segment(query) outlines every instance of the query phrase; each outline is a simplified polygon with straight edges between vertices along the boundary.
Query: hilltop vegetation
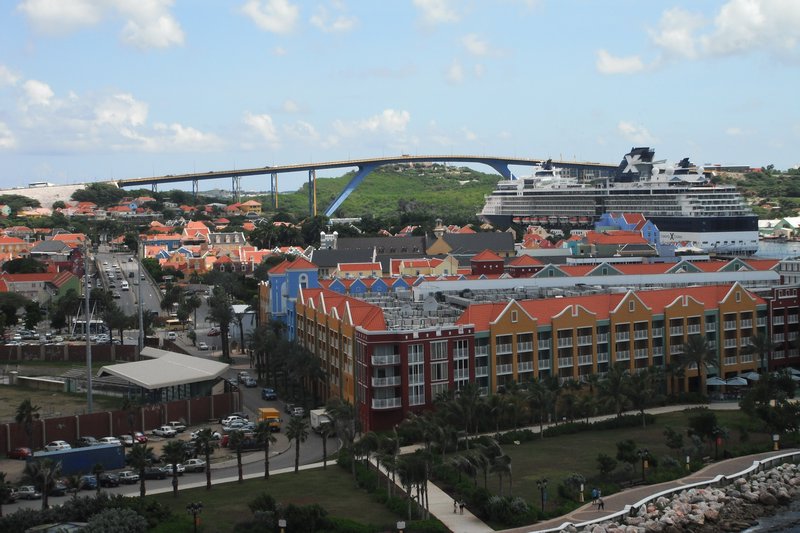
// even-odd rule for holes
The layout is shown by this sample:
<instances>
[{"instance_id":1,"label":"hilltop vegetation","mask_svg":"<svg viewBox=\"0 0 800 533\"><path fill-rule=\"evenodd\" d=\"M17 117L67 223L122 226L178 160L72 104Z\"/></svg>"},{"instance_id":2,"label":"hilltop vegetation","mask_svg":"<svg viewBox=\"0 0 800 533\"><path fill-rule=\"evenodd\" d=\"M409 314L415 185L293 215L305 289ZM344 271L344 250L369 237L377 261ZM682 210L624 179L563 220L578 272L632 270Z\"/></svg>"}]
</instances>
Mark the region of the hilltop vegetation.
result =
<instances>
[{"instance_id":1,"label":"hilltop vegetation","mask_svg":"<svg viewBox=\"0 0 800 533\"><path fill-rule=\"evenodd\" d=\"M734 184L739 190L753 205L753 209L760 218L780 218L790 216L796 216L800 207L800 169L790 169L784 172L775 169L773 165L768 165L763 168L761 172L750 172L742 174L724 174L718 179L722 183Z\"/></svg>"}]
</instances>

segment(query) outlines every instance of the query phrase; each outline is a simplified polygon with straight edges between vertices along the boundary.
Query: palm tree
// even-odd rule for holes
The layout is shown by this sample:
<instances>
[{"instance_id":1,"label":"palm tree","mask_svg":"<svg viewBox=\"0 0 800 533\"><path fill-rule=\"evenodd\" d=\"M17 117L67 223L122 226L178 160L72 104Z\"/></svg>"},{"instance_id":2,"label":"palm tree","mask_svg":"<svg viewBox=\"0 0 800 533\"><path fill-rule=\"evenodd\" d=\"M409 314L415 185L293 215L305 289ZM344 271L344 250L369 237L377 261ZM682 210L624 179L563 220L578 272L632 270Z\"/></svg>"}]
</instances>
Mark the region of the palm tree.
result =
<instances>
[{"instance_id":1,"label":"palm tree","mask_svg":"<svg viewBox=\"0 0 800 533\"><path fill-rule=\"evenodd\" d=\"M65 483L67 487L68 492L72 492L72 498L76 499L81 487L81 476L78 474L74 474L65 477Z\"/></svg>"},{"instance_id":2,"label":"palm tree","mask_svg":"<svg viewBox=\"0 0 800 533\"><path fill-rule=\"evenodd\" d=\"M333 422L338 436L346 453L351 457L351 474L355 479L355 462L353 452L353 446L358 425L355 410L352 404L339 398L332 398L327 403L326 408L326 412Z\"/></svg>"},{"instance_id":3,"label":"palm tree","mask_svg":"<svg viewBox=\"0 0 800 533\"><path fill-rule=\"evenodd\" d=\"M257 441L263 446L264 452L264 479L269 480L269 452L270 444L274 444L277 440L273 434L269 422L265 420L261 420L256 427L255 432Z\"/></svg>"},{"instance_id":4,"label":"palm tree","mask_svg":"<svg viewBox=\"0 0 800 533\"><path fill-rule=\"evenodd\" d=\"M15 421L23 426L24 431L28 435L30 448L31 450L35 449L34 444L33 428L34 422L40 418L40 407L32 404L31 399L27 398L21 402L17 409L15 417Z\"/></svg>"},{"instance_id":5,"label":"palm tree","mask_svg":"<svg viewBox=\"0 0 800 533\"><path fill-rule=\"evenodd\" d=\"M543 382L535 378L529 385L527 400L530 406L531 412L537 412L539 416L539 426L540 438L544 438L543 426L545 417L552 399L552 395L549 389L545 386Z\"/></svg>"},{"instance_id":6,"label":"palm tree","mask_svg":"<svg viewBox=\"0 0 800 533\"><path fill-rule=\"evenodd\" d=\"M750 344L744 347L742 351L746 354L754 354L758 356L760 361L760 369L762 373L767 373L771 357L772 352L776 347L776 343L772 342L770 336L762 331L759 331L750 338Z\"/></svg>"},{"instance_id":7,"label":"palm tree","mask_svg":"<svg viewBox=\"0 0 800 533\"><path fill-rule=\"evenodd\" d=\"M617 364L610 368L607 374L598 384L598 396L601 401L613 409L617 417L621 417L622 413L627 405L628 399L626 395L626 391L628 387L629 374L625 364Z\"/></svg>"},{"instance_id":8,"label":"palm tree","mask_svg":"<svg viewBox=\"0 0 800 533\"><path fill-rule=\"evenodd\" d=\"M235 450L237 459L238 477L239 484L243 482L242 459L241 450L244 439L244 433L240 430L234 430L229 433L228 448Z\"/></svg>"},{"instance_id":9,"label":"palm tree","mask_svg":"<svg viewBox=\"0 0 800 533\"><path fill-rule=\"evenodd\" d=\"M26 464L23 474L23 479L35 486L42 494L42 510L49 508L49 494L53 487L56 481L61 475L62 469L61 462L55 462L50 459L43 459L41 460L31 461Z\"/></svg>"},{"instance_id":10,"label":"palm tree","mask_svg":"<svg viewBox=\"0 0 800 533\"><path fill-rule=\"evenodd\" d=\"M98 462L93 465L92 470L92 474L95 478L96 484L96 494L99 498L101 491L100 475L105 472L105 468L103 464Z\"/></svg>"},{"instance_id":11,"label":"palm tree","mask_svg":"<svg viewBox=\"0 0 800 533\"><path fill-rule=\"evenodd\" d=\"M660 396L660 384L663 378L662 374L657 371L645 368L641 372L635 373L626 380L625 387L625 394L633 409L637 410L641 414L642 420L642 428L646 427L646 421L645 410L659 400Z\"/></svg>"},{"instance_id":12,"label":"palm tree","mask_svg":"<svg viewBox=\"0 0 800 533\"><path fill-rule=\"evenodd\" d=\"M703 396L707 396L706 376L708 367L716 365L715 353L710 347L706 338L701 335L690 335L682 346L683 354L680 359L681 366L687 369L691 369L696 366L700 383L700 392Z\"/></svg>"},{"instance_id":13,"label":"palm tree","mask_svg":"<svg viewBox=\"0 0 800 533\"><path fill-rule=\"evenodd\" d=\"M234 314L229 300L229 296L221 286L216 286L213 293L208 300L209 307L207 318L219 325L220 335L222 347L222 360L230 363L229 340L229 330L231 321L234 319Z\"/></svg>"},{"instance_id":14,"label":"palm tree","mask_svg":"<svg viewBox=\"0 0 800 533\"><path fill-rule=\"evenodd\" d=\"M323 449L323 469L327 469L327 441L330 436L335 435L335 429L331 423L326 422L322 424L319 429L319 433L322 439Z\"/></svg>"},{"instance_id":15,"label":"palm tree","mask_svg":"<svg viewBox=\"0 0 800 533\"><path fill-rule=\"evenodd\" d=\"M206 486L207 490L211 490L211 478L210 457L217 445L216 444L213 431L209 428L203 428L198 432L194 442L196 453L203 455L206 462L205 475L206 473Z\"/></svg>"},{"instance_id":16,"label":"palm tree","mask_svg":"<svg viewBox=\"0 0 800 533\"><path fill-rule=\"evenodd\" d=\"M177 499L178 493L178 464L184 460L185 456L185 450L183 441L177 440L173 440L165 444L162 450L162 460L172 467L172 480L173 494Z\"/></svg>"},{"instance_id":17,"label":"palm tree","mask_svg":"<svg viewBox=\"0 0 800 533\"><path fill-rule=\"evenodd\" d=\"M146 468L155 462L155 456L153 452L153 448L140 443L135 443L127 455L126 461L130 466L138 471L140 480L140 497L144 498L146 493L145 480L145 472Z\"/></svg>"},{"instance_id":18,"label":"palm tree","mask_svg":"<svg viewBox=\"0 0 800 533\"><path fill-rule=\"evenodd\" d=\"M503 493L502 489L503 475L507 474L509 478L509 496L512 496L512 480L511 457L506 454L502 454L493 457L491 464L490 470L498 475L499 483L499 494L502 498Z\"/></svg>"},{"instance_id":19,"label":"palm tree","mask_svg":"<svg viewBox=\"0 0 800 533\"><path fill-rule=\"evenodd\" d=\"M3 515L2 510L2 505L7 499L11 493L11 488L10 484L6 480L6 472L0 472L0 517L4 516Z\"/></svg>"},{"instance_id":20,"label":"palm tree","mask_svg":"<svg viewBox=\"0 0 800 533\"><path fill-rule=\"evenodd\" d=\"M286 434L290 441L295 440L295 473L299 472L299 466L300 444L306 440L309 434L308 431L308 423L304 418L298 417L292 417L287 427Z\"/></svg>"}]
</instances>

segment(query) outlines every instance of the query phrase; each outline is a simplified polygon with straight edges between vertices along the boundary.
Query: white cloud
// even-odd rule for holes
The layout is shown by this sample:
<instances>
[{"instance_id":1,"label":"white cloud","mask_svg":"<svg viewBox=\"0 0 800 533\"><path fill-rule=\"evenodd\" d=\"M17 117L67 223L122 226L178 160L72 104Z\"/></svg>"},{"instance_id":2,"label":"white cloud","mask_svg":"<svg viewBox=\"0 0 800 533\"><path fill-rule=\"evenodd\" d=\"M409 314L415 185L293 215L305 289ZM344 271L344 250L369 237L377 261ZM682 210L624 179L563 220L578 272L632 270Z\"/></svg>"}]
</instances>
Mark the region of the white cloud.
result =
<instances>
[{"instance_id":1,"label":"white cloud","mask_svg":"<svg viewBox=\"0 0 800 533\"><path fill-rule=\"evenodd\" d=\"M603 74L627 74L639 72L645 68L640 56L618 57L613 56L605 50L601 49L597 53L596 69Z\"/></svg>"},{"instance_id":2,"label":"white cloud","mask_svg":"<svg viewBox=\"0 0 800 533\"><path fill-rule=\"evenodd\" d=\"M725 131L726 135L733 136L740 136L745 134L745 132L742 128L738 127L728 127Z\"/></svg>"},{"instance_id":3,"label":"white cloud","mask_svg":"<svg viewBox=\"0 0 800 533\"><path fill-rule=\"evenodd\" d=\"M279 139L276 128L271 117L266 114L255 115L247 112L244 119L244 123L252 128L264 141L273 146L279 144Z\"/></svg>"},{"instance_id":4,"label":"white cloud","mask_svg":"<svg viewBox=\"0 0 800 533\"><path fill-rule=\"evenodd\" d=\"M20 78L17 74L13 72L4 65L0 63L0 87L16 85Z\"/></svg>"},{"instance_id":5,"label":"white cloud","mask_svg":"<svg viewBox=\"0 0 800 533\"><path fill-rule=\"evenodd\" d=\"M653 143L655 140L648 130L642 126L633 124L632 122L620 121L618 125L618 131L627 141L639 144L646 144Z\"/></svg>"},{"instance_id":6,"label":"white cloud","mask_svg":"<svg viewBox=\"0 0 800 533\"><path fill-rule=\"evenodd\" d=\"M136 101L134 97L130 94L116 94L105 99L98 103L94 110L95 114L95 123L98 125L108 125L117 127L128 126L136 127L145 124L148 112L148 107L145 103Z\"/></svg>"},{"instance_id":7,"label":"white cloud","mask_svg":"<svg viewBox=\"0 0 800 533\"><path fill-rule=\"evenodd\" d=\"M154 48L164 48L174 45L181 45L184 41L184 34L178 22L169 11L175 0L104 0L100 1L84 0L24 0L17 6L18 10L25 14L36 30L46 34L61 35L102 23L108 18L121 18L124 22L121 38L124 43L143 49Z\"/></svg>"},{"instance_id":8,"label":"white cloud","mask_svg":"<svg viewBox=\"0 0 800 533\"><path fill-rule=\"evenodd\" d=\"M296 123L288 125L285 128L286 134L293 138L293 139L309 143L319 141L320 136L314 126L307 122L303 121L297 121Z\"/></svg>"},{"instance_id":9,"label":"white cloud","mask_svg":"<svg viewBox=\"0 0 800 533\"><path fill-rule=\"evenodd\" d=\"M326 33L342 33L350 31L355 28L358 22L357 18L353 16L349 16L343 13L331 14L325 6L320 5L310 19L310 23ZM340 2L332 2L334 9L340 11L345 10L344 5Z\"/></svg>"},{"instance_id":10,"label":"white cloud","mask_svg":"<svg viewBox=\"0 0 800 533\"><path fill-rule=\"evenodd\" d=\"M248 0L241 8L242 12L249 17L259 28L273 33L284 34L290 33L293 31L299 15L299 8L287 0Z\"/></svg>"},{"instance_id":11,"label":"white cloud","mask_svg":"<svg viewBox=\"0 0 800 533\"><path fill-rule=\"evenodd\" d=\"M707 53L715 55L728 55L748 52L759 49L779 54L796 53L800 39L800 3L794 0L729 0L720 10L715 18L712 32L702 38L704 48Z\"/></svg>"},{"instance_id":12,"label":"white cloud","mask_svg":"<svg viewBox=\"0 0 800 533\"><path fill-rule=\"evenodd\" d=\"M168 124L158 123L154 125L154 130L162 135L158 140L158 150L176 150L197 152L206 150L217 147L222 143L216 135L204 133L192 127L186 126L176 123Z\"/></svg>"},{"instance_id":13,"label":"white cloud","mask_svg":"<svg viewBox=\"0 0 800 533\"><path fill-rule=\"evenodd\" d=\"M702 27L705 23L701 15L694 14L677 7L663 11L658 30L651 30L650 35L653 42L668 56L674 57L695 58L697 53L695 32Z\"/></svg>"},{"instance_id":14,"label":"white cloud","mask_svg":"<svg viewBox=\"0 0 800 533\"><path fill-rule=\"evenodd\" d=\"M284 47L280 46L276 46L271 51L272 55L280 57L286 55L288 52Z\"/></svg>"},{"instance_id":15,"label":"white cloud","mask_svg":"<svg viewBox=\"0 0 800 533\"><path fill-rule=\"evenodd\" d=\"M461 17L453 5L452 0L413 0L413 4L421 11L421 15L424 23L433 25L436 24L457 22Z\"/></svg>"},{"instance_id":16,"label":"white cloud","mask_svg":"<svg viewBox=\"0 0 800 533\"><path fill-rule=\"evenodd\" d=\"M476 141L478 137L477 136L474 132L463 126L462 130L465 140L470 141Z\"/></svg>"},{"instance_id":17,"label":"white cloud","mask_svg":"<svg viewBox=\"0 0 800 533\"><path fill-rule=\"evenodd\" d=\"M410 113L404 110L400 111L392 109L386 109L380 113L365 119L355 121L347 122L340 120L335 121L333 125L339 136L348 137L358 135L365 132L377 134L381 133L386 134L396 135L404 132L410 120Z\"/></svg>"},{"instance_id":18,"label":"white cloud","mask_svg":"<svg viewBox=\"0 0 800 533\"><path fill-rule=\"evenodd\" d=\"M27 108L29 106L50 106L54 96L54 92L47 83L36 80L28 80L23 85L23 89L25 97L23 104L23 108Z\"/></svg>"},{"instance_id":19,"label":"white cloud","mask_svg":"<svg viewBox=\"0 0 800 533\"><path fill-rule=\"evenodd\" d=\"M471 33L462 37L461 42L465 49L471 54L475 56L487 56L490 52L490 47L487 41L480 38L477 34Z\"/></svg>"},{"instance_id":20,"label":"white cloud","mask_svg":"<svg viewBox=\"0 0 800 533\"><path fill-rule=\"evenodd\" d=\"M17 141L12 131L4 122L0 122L0 149L12 149L16 147Z\"/></svg>"},{"instance_id":21,"label":"white cloud","mask_svg":"<svg viewBox=\"0 0 800 533\"><path fill-rule=\"evenodd\" d=\"M485 68L483 64L476 63L473 67L473 72L476 78L482 78L485 73Z\"/></svg>"},{"instance_id":22,"label":"white cloud","mask_svg":"<svg viewBox=\"0 0 800 533\"><path fill-rule=\"evenodd\" d=\"M446 74L447 81L453 84L459 84L463 83L465 76L464 70L461 64L456 61L448 67Z\"/></svg>"},{"instance_id":23,"label":"white cloud","mask_svg":"<svg viewBox=\"0 0 800 533\"><path fill-rule=\"evenodd\" d=\"M283 102L282 107L282 111L289 113L297 113L300 109L298 104L294 100L288 99Z\"/></svg>"}]
</instances>

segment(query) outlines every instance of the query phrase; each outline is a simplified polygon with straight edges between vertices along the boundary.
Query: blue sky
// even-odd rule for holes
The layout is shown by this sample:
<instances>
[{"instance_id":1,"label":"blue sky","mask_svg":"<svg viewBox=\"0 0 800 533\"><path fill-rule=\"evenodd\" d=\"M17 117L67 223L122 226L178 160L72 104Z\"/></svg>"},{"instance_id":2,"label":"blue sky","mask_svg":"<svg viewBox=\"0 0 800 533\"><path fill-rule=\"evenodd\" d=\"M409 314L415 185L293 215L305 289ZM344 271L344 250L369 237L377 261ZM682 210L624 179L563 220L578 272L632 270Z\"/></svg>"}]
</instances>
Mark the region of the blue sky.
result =
<instances>
[{"instance_id":1,"label":"blue sky","mask_svg":"<svg viewBox=\"0 0 800 533\"><path fill-rule=\"evenodd\" d=\"M652 145L658 158L676 161L689 155L695 163L796 166L800 161L800 3L796 0L639 1L631 0L327 0L7 0L0 4L0 181L6 188L36 181L64 183L403 154L469 154L616 162L633 145ZM268 178L243 179L245 189L267 190ZM281 190L297 188L307 176L281 177Z\"/></svg>"}]
</instances>

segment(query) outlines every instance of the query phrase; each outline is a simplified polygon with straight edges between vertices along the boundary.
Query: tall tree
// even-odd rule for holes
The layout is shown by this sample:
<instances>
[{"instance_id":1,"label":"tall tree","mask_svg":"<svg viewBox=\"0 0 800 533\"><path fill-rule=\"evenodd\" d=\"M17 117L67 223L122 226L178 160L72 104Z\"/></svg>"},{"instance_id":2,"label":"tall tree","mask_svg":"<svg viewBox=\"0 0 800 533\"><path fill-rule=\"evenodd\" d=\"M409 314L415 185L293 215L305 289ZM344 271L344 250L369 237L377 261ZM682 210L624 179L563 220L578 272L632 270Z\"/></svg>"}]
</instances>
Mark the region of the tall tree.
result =
<instances>
[{"instance_id":1,"label":"tall tree","mask_svg":"<svg viewBox=\"0 0 800 533\"><path fill-rule=\"evenodd\" d=\"M230 352L229 339L230 324L234 317L228 294L221 287L217 286L208 300L209 307L208 312L208 318L219 326L222 348L222 361L231 362Z\"/></svg>"},{"instance_id":2,"label":"tall tree","mask_svg":"<svg viewBox=\"0 0 800 533\"><path fill-rule=\"evenodd\" d=\"M205 470L206 478L206 489L211 491L211 478L210 457L216 447L216 442L213 431L209 428L204 428L199 430L194 441L196 453L204 456L206 464Z\"/></svg>"},{"instance_id":3,"label":"tall tree","mask_svg":"<svg viewBox=\"0 0 800 533\"><path fill-rule=\"evenodd\" d=\"M33 430L34 422L40 419L40 407L36 405L32 405L31 399L27 398L21 402L16 411L15 420L18 424L21 424L29 440L29 446L31 450L35 450L34 441L34 434Z\"/></svg>"},{"instance_id":4,"label":"tall tree","mask_svg":"<svg viewBox=\"0 0 800 533\"><path fill-rule=\"evenodd\" d=\"M305 418L299 417L292 417L287 427L286 432L287 438L295 443L295 474L299 471L300 444L306 440L309 434L308 423Z\"/></svg>"},{"instance_id":5,"label":"tall tree","mask_svg":"<svg viewBox=\"0 0 800 533\"><path fill-rule=\"evenodd\" d=\"M742 351L746 354L753 354L759 357L760 364L759 368L762 373L768 372L772 353L776 346L768 334L761 331L759 331L750 338L750 344L744 347Z\"/></svg>"},{"instance_id":6,"label":"tall tree","mask_svg":"<svg viewBox=\"0 0 800 533\"><path fill-rule=\"evenodd\" d=\"M327 402L326 409L327 413L333 422L338 436L341 440L344 449L351 459L351 474L355 477L354 441L358 430L358 421L355 410L352 404L339 398L332 398Z\"/></svg>"},{"instance_id":7,"label":"tall tree","mask_svg":"<svg viewBox=\"0 0 800 533\"><path fill-rule=\"evenodd\" d=\"M3 515L2 508L2 504L7 500L10 495L12 490L11 485L6 481L6 472L0 472L0 517L4 516Z\"/></svg>"},{"instance_id":8,"label":"tall tree","mask_svg":"<svg viewBox=\"0 0 800 533\"><path fill-rule=\"evenodd\" d=\"M178 493L178 464L184 462L185 454L184 442L179 440L173 440L164 445L162 452L162 458L167 464L171 466L172 474L172 480L173 494L177 499Z\"/></svg>"},{"instance_id":9,"label":"tall tree","mask_svg":"<svg viewBox=\"0 0 800 533\"><path fill-rule=\"evenodd\" d=\"M273 434L270 424L267 420L262 420L257 424L255 433L257 441L263 446L264 456L264 479L268 480L270 475L269 470L269 455L270 445L275 443L277 439Z\"/></svg>"},{"instance_id":10,"label":"tall tree","mask_svg":"<svg viewBox=\"0 0 800 533\"><path fill-rule=\"evenodd\" d=\"M155 456L152 448L140 443L135 443L126 456L126 462L139 473L140 485L140 497L144 498L146 494L145 477L145 470L155 462Z\"/></svg>"},{"instance_id":11,"label":"tall tree","mask_svg":"<svg viewBox=\"0 0 800 533\"><path fill-rule=\"evenodd\" d=\"M628 403L628 399L626 393L630 376L626 367L624 364L616 364L609 370L604 379L599 382L598 391L599 399L614 410L618 418L621 416Z\"/></svg>"},{"instance_id":12,"label":"tall tree","mask_svg":"<svg viewBox=\"0 0 800 533\"><path fill-rule=\"evenodd\" d=\"M696 367L698 372L700 393L704 396L707 396L707 390L706 377L708 368L717 365L716 357L714 352L710 347L706 338L702 335L696 334L688 337L686 342L682 346L683 353L680 357L681 366L688 370L690 370Z\"/></svg>"},{"instance_id":13,"label":"tall tree","mask_svg":"<svg viewBox=\"0 0 800 533\"><path fill-rule=\"evenodd\" d=\"M235 450L237 461L238 483L243 483L242 456L242 446L245 438L242 430L234 430L229 433L228 448Z\"/></svg>"},{"instance_id":14,"label":"tall tree","mask_svg":"<svg viewBox=\"0 0 800 533\"><path fill-rule=\"evenodd\" d=\"M646 421L645 410L652 405L659 401L661 397L660 391L663 375L654 369L649 369L645 368L629 377L626 381L625 386L625 394L630 405L640 413L642 420L642 428L646 427Z\"/></svg>"},{"instance_id":15,"label":"tall tree","mask_svg":"<svg viewBox=\"0 0 800 533\"><path fill-rule=\"evenodd\" d=\"M56 481L61 475L62 467L60 461L56 462L50 459L38 459L40 460L29 461L26 465L23 472L23 479L35 486L37 490L41 492L42 496L42 510L49 508L49 494L53 487Z\"/></svg>"}]
</instances>

